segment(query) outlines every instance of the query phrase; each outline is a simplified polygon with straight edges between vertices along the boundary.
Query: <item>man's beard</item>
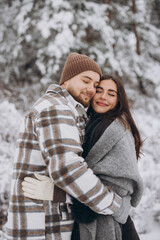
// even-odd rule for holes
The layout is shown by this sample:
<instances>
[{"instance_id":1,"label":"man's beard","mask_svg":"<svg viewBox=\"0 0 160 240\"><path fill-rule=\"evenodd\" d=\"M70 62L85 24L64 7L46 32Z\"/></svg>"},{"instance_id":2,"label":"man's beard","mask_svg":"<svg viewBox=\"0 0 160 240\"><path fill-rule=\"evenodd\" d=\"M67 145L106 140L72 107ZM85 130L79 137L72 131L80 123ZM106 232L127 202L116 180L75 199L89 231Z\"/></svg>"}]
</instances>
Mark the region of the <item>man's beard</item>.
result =
<instances>
[{"instance_id":1,"label":"man's beard","mask_svg":"<svg viewBox=\"0 0 160 240\"><path fill-rule=\"evenodd\" d=\"M89 106L90 102L90 100L88 101L86 101L79 96L74 96L76 97L73 96L74 99L78 102L82 104L85 108Z\"/></svg>"},{"instance_id":2,"label":"man's beard","mask_svg":"<svg viewBox=\"0 0 160 240\"><path fill-rule=\"evenodd\" d=\"M87 101L85 101L85 100L82 96L81 98L81 94L83 94L83 92L80 92L78 96L76 94L74 90L75 89L69 88L71 89L67 89L68 91L75 100L83 105L85 108L89 106L91 98Z\"/></svg>"}]
</instances>

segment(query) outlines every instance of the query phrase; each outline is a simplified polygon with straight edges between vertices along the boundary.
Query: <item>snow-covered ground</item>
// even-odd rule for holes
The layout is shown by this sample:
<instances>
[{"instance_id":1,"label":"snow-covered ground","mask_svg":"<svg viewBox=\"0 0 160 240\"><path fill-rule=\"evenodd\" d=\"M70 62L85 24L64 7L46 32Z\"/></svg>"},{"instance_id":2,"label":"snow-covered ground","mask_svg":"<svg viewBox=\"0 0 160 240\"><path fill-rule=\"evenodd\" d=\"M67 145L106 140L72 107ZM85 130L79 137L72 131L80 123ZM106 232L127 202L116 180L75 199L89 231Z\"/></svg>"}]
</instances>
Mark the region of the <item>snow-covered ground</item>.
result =
<instances>
[{"instance_id":1,"label":"snow-covered ground","mask_svg":"<svg viewBox=\"0 0 160 240\"><path fill-rule=\"evenodd\" d=\"M160 226L153 226L153 227L152 231L146 234L140 234L140 240L160 240Z\"/></svg>"}]
</instances>

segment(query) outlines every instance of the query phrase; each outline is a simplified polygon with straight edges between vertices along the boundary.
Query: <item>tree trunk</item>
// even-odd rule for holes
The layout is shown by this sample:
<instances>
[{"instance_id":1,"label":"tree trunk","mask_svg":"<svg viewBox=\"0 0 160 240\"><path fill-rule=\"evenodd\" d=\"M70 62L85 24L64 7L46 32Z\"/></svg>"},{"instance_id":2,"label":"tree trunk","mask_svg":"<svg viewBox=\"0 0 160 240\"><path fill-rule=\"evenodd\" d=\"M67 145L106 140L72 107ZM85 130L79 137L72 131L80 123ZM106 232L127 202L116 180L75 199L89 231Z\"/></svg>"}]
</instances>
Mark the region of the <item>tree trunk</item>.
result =
<instances>
[{"instance_id":1,"label":"tree trunk","mask_svg":"<svg viewBox=\"0 0 160 240\"><path fill-rule=\"evenodd\" d=\"M138 55L141 55L140 46L140 41L137 30L137 25L135 21L133 24L133 29L136 39L136 51ZM136 12L136 0L132 0L132 11L134 15Z\"/></svg>"}]
</instances>

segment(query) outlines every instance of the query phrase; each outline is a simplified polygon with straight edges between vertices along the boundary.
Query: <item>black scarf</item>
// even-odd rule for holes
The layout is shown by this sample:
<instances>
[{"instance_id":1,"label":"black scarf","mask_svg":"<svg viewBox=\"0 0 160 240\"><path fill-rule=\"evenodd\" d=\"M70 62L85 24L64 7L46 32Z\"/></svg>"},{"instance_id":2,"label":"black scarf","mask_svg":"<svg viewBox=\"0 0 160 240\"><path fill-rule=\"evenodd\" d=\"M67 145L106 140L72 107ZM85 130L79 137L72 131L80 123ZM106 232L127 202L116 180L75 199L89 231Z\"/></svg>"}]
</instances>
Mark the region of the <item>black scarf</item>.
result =
<instances>
[{"instance_id":1,"label":"black scarf","mask_svg":"<svg viewBox=\"0 0 160 240\"><path fill-rule=\"evenodd\" d=\"M105 130L111 123L112 121L107 119L105 115L103 114L94 114L94 116L90 118L89 122L87 123L85 131L85 135L84 142L82 148L83 146L83 155L82 153L83 158L87 158L86 157L91 149L101 136Z\"/></svg>"}]
</instances>

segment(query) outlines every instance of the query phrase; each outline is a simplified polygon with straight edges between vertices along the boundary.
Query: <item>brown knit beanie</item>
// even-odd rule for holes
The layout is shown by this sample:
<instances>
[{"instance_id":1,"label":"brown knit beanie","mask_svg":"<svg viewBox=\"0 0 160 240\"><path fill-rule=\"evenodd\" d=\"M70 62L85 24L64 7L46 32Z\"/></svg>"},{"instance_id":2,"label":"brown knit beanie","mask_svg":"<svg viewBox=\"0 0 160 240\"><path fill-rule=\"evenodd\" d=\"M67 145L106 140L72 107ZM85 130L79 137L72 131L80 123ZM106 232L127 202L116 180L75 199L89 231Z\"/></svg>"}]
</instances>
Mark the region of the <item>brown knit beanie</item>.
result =
<instances>
[{"instance_id":1,"label":"brown knit beanie","mask_svg":"<svg viewBox=\"0 0 160 240\"><path fill-rule=\"evenodd\" d=\"M62 71L61 78L59 84L61 85L66 81L79 74L82 72L86 71L91 70L98 73L100 76L101 78L102 74L101 70L100 68L96 62L89 57L88 56L76 53L70 53L65 63L64 67Z\"/></svg>"}]
</instances>

